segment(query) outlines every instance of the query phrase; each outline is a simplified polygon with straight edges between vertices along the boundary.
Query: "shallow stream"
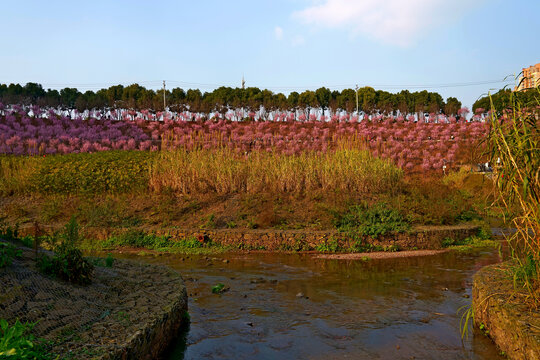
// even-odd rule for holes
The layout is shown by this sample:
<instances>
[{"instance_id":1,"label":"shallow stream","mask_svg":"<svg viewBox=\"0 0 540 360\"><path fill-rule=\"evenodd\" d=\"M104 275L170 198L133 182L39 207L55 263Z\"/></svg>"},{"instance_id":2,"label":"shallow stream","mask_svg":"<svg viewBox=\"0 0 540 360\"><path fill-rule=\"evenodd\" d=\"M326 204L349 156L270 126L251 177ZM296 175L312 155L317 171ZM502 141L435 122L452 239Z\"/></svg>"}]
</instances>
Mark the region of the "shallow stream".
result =
<instances>
[{"instance_id":1,"label":"shallow stream","mask_svg":"<svg viewBox=\"0 0 540 360\"><path fill-rule=\"evenodd\" d=\"M190 327L182 333L167 358L174 359L412 359L502 359L492 342L477 331L471 331L468 337L462 341L460 334L460 316L457 309L471 304L472 275L481 267L500 261L496 251L483 251L472 255L453 252L423 257L380 259L365 261L317 259L312 254L232 253L216 257L167 255L156 257L137 257L137 260L167 265L182 273L188 290L191 321ZM220 282L230 289L222 294L213 294L211 288Z\"/></svg>"}]
</instances>

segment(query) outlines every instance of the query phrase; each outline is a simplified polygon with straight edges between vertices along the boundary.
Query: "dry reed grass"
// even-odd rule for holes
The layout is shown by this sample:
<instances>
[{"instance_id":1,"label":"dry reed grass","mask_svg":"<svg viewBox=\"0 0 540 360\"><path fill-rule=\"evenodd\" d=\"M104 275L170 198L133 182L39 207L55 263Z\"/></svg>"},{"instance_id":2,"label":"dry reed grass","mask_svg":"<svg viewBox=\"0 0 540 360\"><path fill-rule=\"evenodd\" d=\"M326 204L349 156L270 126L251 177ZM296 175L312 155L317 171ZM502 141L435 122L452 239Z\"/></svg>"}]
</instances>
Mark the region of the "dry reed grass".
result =
<instances>
[{"instance_id":1,"label":"dry reed grass","mask_svg":"<svg viewBox=\"0 0 540 360\"><path fill-rule=\"evenodd\" d=\"M531 304L536 308L540 307L540 121L540 89L534 101L529 104L522 104L512 95L510 107L499 117L495 117L496 112L492 103L491 131L489 141L493 163L498 164L499 170L495 180L499 195L499 199L505 209L509 209L516 204L519 208L519 213L511 219L512 224L518 231L508 239L513 252L512 257L518 263L514 275L514 283L523 283Z\"/></svg>"},{"instance_id":2,"label":"dry reed grass","mask_svg":"<svg viewBox=\"0 0 540 360\"><path fill-rule=\"evenodd\" d=\"M36 157L22 157L0 156L0 194L8 195L16 193L26 193L30 187L32 180L32 175L36 173L41 164L41 159Z\"/></svg>"},{"instance_id":3,"label":"dry reed grass","mask_svg":"<svg viewBox=\"0 0 540 360\"><path fill-rule=\"evenodd\" d=\"M313 152L304 152L292 155L287 155L264 151L256 151L243 155L225 147L212 150L198 149L187 151L182 149L162 151L159 157L150 166L150 188L155 191L167 189L183 194L192 194L212 192L223 194L242 192L253 193L266 192L274 193L278 192L305 194L316 191L333 191L354 192L363 194L385 192L399 189L403 172L390 161L376 158L354 141L344 141L334 150L323 153Z\"/></svg>"}]
</instances>

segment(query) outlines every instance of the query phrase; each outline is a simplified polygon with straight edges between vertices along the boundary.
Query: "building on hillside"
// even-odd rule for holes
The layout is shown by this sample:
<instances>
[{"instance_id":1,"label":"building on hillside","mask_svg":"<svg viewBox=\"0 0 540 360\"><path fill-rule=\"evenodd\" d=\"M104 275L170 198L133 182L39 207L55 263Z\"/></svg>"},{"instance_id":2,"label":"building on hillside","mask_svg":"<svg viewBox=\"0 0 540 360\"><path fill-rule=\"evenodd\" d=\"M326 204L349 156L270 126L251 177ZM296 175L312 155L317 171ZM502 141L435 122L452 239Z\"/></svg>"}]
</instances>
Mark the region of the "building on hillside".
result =
<instances>
[{"instance_id":1,"label":"building on hillside","mask_svg":"<svg viewBox=\"0 0 540 360\"><path fill-rule=\"evenodd\" d=\"M517 91L521 91L533 88L540 86L540 62L535 65L531 66L527 68L523 68L523 73L518 86L514 89Z\"/></svg>"}]
</instances>

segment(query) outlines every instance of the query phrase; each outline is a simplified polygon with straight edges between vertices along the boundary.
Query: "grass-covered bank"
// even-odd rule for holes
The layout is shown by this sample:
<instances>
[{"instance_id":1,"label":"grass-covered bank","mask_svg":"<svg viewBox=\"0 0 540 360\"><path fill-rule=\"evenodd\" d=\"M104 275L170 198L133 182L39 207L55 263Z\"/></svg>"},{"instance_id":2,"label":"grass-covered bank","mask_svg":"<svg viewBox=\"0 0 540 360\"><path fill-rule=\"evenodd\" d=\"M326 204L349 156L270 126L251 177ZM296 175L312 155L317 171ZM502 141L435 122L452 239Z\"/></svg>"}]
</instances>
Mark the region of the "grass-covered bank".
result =
<instances>
[{"instance_id":1,"label":"grass-covered bank","mask_svg":"<svg viewBox=\"0 0 540 360\"><path fill-rule=\"evenodd\" d=\"M248 156L233 155L226 150L200 150L189 152L180 151L159 153L137 152L106 152L38 157L0 157L0 219L10 224L30 225L34 223L60 225L75 215L82 226L100 227L111 233L114 229L142 226L150 230L167 227L213 229L307 229L318 230L333 229L352 212L358 212L353 217L377 218L380 214L369 213L371 209L387 209L391 216L398 215L409 225L450 225L502 215L486 208L491 201L491 181L483 175L464 170L443 176L423 176L405 175L389 161L377 159L360 149L343 149L324 154L279 155L271 153L252 153Z\"/></svg>"},{"instance_id":2,"label":"grass-covered bank","mask_svg":"<svg viewBox=\"0 0 540 360\"><path fill-rule=\"evenodd\" d=\"M114 151L89 154L85 153L38 157L0 156L0 193L5 195L42 193L73 194L115 194L151 191L159 193L166 192L181 195L196 195L208 193L224 194L243 193L257 194L263 192L303 195L318 191L348 191L360 193L379 193L398 189L403 172L390 161L373 157L369 151L361 149L359 144L343 143L338 149L324 153L306 152L290 155L262 151L240 154L228 148L163 151L158 153L135 151Z\"/></svg>"},{"instance_id":3,"label":"grass-covered bank","mask_svg":"<svg viewBox=\"0 0 540 360\"><path fill-rule=\"evenodd\" d=\"M479 249L492 248L498 248L501 254L501 241L494 239L491 233L488 228L484 228L480 227L476 234L462 239L456 239L448 238L444 240L442 245L446 248L455 251L463 252L467 253L469 252L473 252Z\"/></svg>"},{"instance_id":4,"label":"grass-covered bank","mask_svg":"<svg viewBox=\"0 0 540 360\"><path fill-rule=\"evenodd\" d=\"M34 157L0 156L0 221L12 226L18 225L29 234L36 234L35 227L41 228L42 235L50 235L75 216L85 238L80 245L86 250L112 250L120 248L144 249L165 252L207 254L232 250L265 250L337 252L394 251L400 248L387 239L389 234L398 234L405 248L414 248L403 239L414 227L481 223L482 219L498 214L486 213L486 203L490 202L491 180L465 168L444 176L421 176L407 175L390 161L374 157L357 142L343 142L336 149L324 153L310 152L289 155L269 152L236 153L227 148L215 149L176 150L157 152L118 151ZM237 233L232 234L232 240L215 235L220 239L199 239L197 233L172 235L183 229L199 229L201 234L205 231L235 231L247 234L247 240ZM331 234L323 239L306 240L304 235L274 236L274 231L305 231L308 238L317 230ZM254 230L267 231L269 235L257 241L248 238L260 236L249 232ZM439 247L438 243L423 244L423 238L418 238L419 248ZM454 239L460 242L470 234Z\"/></svg>"},{"instance_id":5,"label":"grass-covered bank","mask_svg":"<svg viewBox=\"0 0 540 360\"><path fill-rule=\"evenodd\" d=\"M215 254L233 250L238 250L240 246L236 247L232 246L224 246L218 243L212 241L208 238L203 236L196 237L192 236L181 238L174 238L170 235L163 235L145 232L142 230L132 229L125 232L118 233L104 239L98 239L90 237L83 240L80 244L80 248L88 252L96 251L100 252L109 251L127 250L134 251L144 256L147 250L159 253L186 254L196 254L200 255Z\"/></svg>"},{"instance_id":6,"label":"grass-covered bank","mask_svg":"<svg viewBox=\"0 0 540 360\"><path fill-rule=\"evenodd\" d=\"M385 252L397 252L405 250L448 249L467 252L482 248L498 246L500 242L492 240L483 228L472 225L458 225L454 226L412 228L404 232L391 231L376 235L361 235L364 227L358 226L352 233L350 228L345 231L339 229L322 231L260 229L223 229L211 230L189 229L163 229L150 232L142 228L118 229L112 234L106 234L98 228L86 228L81 234L77 246L88 254L104 254L118 252L140 253L141 255L166 253L192 255L207 255L227 252L260 251L285 252L350 253ZM50 236L40 236L37 243L47 248L55 248ZM21 239L32 247L36 239L32 234Z\"/></svg>"}]
</instances>

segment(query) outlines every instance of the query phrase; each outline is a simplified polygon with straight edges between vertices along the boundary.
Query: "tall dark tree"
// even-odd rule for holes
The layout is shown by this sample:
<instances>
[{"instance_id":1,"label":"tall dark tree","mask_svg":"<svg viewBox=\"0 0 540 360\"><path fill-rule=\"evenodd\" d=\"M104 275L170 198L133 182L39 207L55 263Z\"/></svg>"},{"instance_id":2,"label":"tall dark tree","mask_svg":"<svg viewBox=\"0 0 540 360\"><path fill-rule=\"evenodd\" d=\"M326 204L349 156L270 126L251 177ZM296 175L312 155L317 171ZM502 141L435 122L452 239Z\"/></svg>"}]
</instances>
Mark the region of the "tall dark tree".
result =
<instances>
[{"instance_id":1,"label":"tall dark tree","mask_svg":"<svg viewBox=\"0 0 540 360\"><path fill-rule=\"evenodd\" d=\"M331 97L331 93L329 89L324 87L321 87L315 91L316 98L319 106L323 111L327 109L329 106L330 101Z\"/></svg>"},{"instance_id":2,"label":"tall dark tree","mask_svg":"<svg viewBox=\"0 0 540 360\"><path fill-rule=\"evenodd\" d=\"M76 88L65 88L60 91L60 96L62 104L68 107L69 107L73 108L77 99L81 94Z\"/></svg>"},{"instance_id":3,"label":"tall dark tree","mask_svg":"<svg viewBox=\"0 0 540 360\"><path fill-rule=\"evenodd\" d=\"M457 115L458 110L462 107L462 104L457 98L453 97L448 97L444 109L445 114L449 116L452 115Z\"/></svg>"},{"instance_id":4,"label":"tall dark tree","mask_svg":"<svg viewBox=\"0 0 540 360\"><path fill-rule=\"evenodd\" d=\"M44 97L46 93L45 91L40 84L30 82L25 85L23 90L30 103L31 103L35 104L38 99Z\"/></svg>"}]
</instances>

